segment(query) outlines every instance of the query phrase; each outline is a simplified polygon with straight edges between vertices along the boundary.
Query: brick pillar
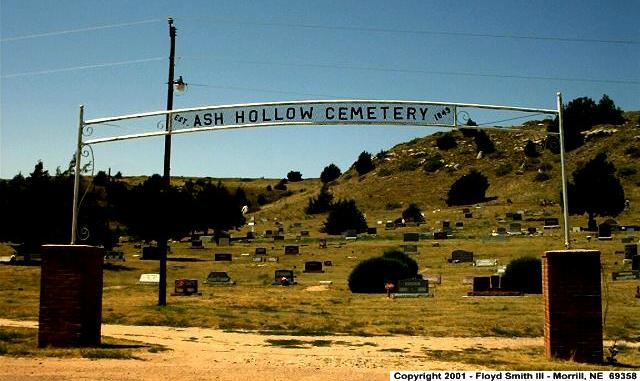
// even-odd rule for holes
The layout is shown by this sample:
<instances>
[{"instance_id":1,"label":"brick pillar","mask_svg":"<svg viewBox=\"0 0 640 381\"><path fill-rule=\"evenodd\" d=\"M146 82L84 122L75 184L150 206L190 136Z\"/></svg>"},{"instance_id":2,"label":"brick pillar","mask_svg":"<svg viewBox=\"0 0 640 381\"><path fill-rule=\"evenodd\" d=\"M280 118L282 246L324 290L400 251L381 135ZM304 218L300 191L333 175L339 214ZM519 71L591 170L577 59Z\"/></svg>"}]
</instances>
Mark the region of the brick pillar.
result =
<instances>
[{"instance_id":1,"label":"brick pillar","mask_svg":"<svg viewBox=\"0 0 640 381\"><path fill-rule=\"evenodd\" d=\"M104 249L92 246L76 245L44 245L42 259L39 318L38 343L39 347L51 346L58 347L93 346L99 345L101 341L101 319Z\"/></svg>"},{"instance_id":2,"label":"brick pillar","mask_svg":"<svg viewBox=\"0 0 640 381\"><path fill-rule=\"evenodd\" d=\"M545 356L550 359L557 358L586 363L603 363L603 339L601 289L601 275L600 252L595 250L561 250L559 251L546 251L542 258L543 270L543 287L545 322L544 327Z\"/></svg>"}]
</instances>

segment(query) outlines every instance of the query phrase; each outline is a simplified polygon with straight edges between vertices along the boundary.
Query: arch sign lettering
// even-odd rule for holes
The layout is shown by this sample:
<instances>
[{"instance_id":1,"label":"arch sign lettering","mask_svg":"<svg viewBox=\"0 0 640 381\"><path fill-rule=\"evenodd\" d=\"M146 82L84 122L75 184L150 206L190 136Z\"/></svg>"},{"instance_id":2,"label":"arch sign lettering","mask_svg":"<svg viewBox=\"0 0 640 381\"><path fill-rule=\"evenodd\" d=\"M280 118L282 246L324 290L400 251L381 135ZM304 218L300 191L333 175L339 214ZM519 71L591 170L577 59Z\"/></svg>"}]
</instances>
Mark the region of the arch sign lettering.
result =
<instances>
[{"instance_id":1,"label":"arch sign lettering","mask_svg":"<svg viewBox=\"0 0 640 381\"><path fill-rule=\"evenodd\" d=\"M566 189L562 119L562 97L557 93L557 109L545 109L462 103L385 100L319 100L211 106L160 111L84 120L84 106L80 107L79 125L76 152L72 230L71 245L76 243L79 182L82 157L92 153L91 145L110 142L159 136L167 136L199 132L224 130L238 128L297 125L372 125L395 126L417 126L447 128L455 129L464 125L467 113L459 109L485 109L542 114L558 116L560 127L559 131L560 139L564 214L565 246L569 247ZM99 127L102 133L112 122L128 120L147 120L153 117L165 117L165 122L156 124L163 130L154 130L124 135L109 136L91 139L86 139Z\"/></svg>"}]
</instances>

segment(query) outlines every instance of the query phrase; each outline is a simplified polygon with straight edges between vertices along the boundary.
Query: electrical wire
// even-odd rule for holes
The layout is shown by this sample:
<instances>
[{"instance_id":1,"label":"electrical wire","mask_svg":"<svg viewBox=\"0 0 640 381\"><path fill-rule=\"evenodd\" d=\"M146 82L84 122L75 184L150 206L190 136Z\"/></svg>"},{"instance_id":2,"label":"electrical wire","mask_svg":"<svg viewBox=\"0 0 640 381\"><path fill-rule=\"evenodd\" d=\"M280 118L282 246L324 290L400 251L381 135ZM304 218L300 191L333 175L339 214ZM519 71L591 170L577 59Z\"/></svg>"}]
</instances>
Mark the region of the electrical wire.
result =
<instances>
[{"instance_id":1,"label":"electrical wire","mask_svg":"<svg viewBox=\"0 0 640 381\"><path fill-rule=\"evenodd\" d=\"M116 28L132 26L145 24L154 23L162 21L167 21L162 19L150 19L148 20L144 20L122 23L113 24L105 25L93 26L82 28L72 29L57 31L38 33L28 35L9 37L0 39L0 43L9 42L38 38L55 36L99 30Z\"/></svg>"},{"instance_id":2,"label":"electrical wire","mask_svg":"<svg viewBox=\"0 0 640 381\"><path fill-rule=\"evenodd\" d=\"M208 84L188 83L187 86L206 87L221 89L230 90L248 91L252 91L270 93L287 94L304 96L325 97L332 98L336 98L339 96L334 95L313 93L309 93L289 91L273 90L269 89L257 88L252 88L232 86L212 85Z\"/></svg>"},{"instance_id":3,"label":"electrical wire","mask_svg":"<svg viewBox=\"0 0 640 381\"><path fill-rule=\"evenodd\" d=\"M56 69L52 69L37 71L14 73L0 76L0 78L6 79L30 76L74 71L117 66L137 64L145 63L163 60L168 59L165 57L153 57L151 58L141 59L107 63L103 63L63 68Z\"/></svg>"},{"instance_id":4,"label":"electrical wire","mask_svg":"<svg viewBox=\"0 0 640 381\"><path fill-rule=\"evenodd\" d=\"M293 63L269 61L228 59L213 57L191 56L181 56L182 59L205 60L234 63L256 65L268 65L298 67L308 67L328 69L338 69L368 71L381 72L405 73L420 74L430 74L452 76L483 77L490 78L518 79L533 80L544 80L578 82L603 83L609 83L631 85L640 85L640 80L616 80L606 79L558 77L535 76L519 75L508 75L481 73L445 71L436 71L416 69L379 67L336 64Z\"/></svg>"},{"instance_id":5,"label":"electrical wire","mask_svg":"<svg viewBox=\"0 0 640 381\"><path fill-rule=\"evenodd\" d=\"M365 32L388 33L416 34L423 35L437 35L467 37L494 38L524 40L534 40L564 42L590 43L613 44L636 45L640 44L640 40L606 39L596 39L576 38L552 36L543 36L504 34L479 33L446 31L415 30L407 29L379 28L370 27L338 26L311 24L285 23L273 22L245 21L202 18L181 18L180 19L197 21L215 24L251 25L256 26L279 27L324 30L351 31Z\"/></svg>"}]
</instances>

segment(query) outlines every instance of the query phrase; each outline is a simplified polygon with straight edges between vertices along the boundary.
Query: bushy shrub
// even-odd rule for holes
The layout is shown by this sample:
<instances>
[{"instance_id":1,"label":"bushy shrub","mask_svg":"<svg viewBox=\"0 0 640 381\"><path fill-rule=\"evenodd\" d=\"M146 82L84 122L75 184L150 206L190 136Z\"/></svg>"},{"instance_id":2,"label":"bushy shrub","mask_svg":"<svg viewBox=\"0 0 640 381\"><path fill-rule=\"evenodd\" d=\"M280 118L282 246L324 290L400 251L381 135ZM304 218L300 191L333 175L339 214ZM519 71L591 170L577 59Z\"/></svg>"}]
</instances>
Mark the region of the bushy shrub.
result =
<instances>
[{"instance_id":1,"label":"bushy shrub","mask_svg":"<svg viewBox=\"0 0 640 381\"><path fill-rule=\"evenodd\" d=\"M398 168L401 171L413 171L419 168L420 164L419 160L418 160L414 158L408 158L401 161Z\"/></svg>"},{"instance_id":2,"label":"bushy shrub","mask_svg":"<svg viewBox=\"0 0 640 381\"><path fill-rule=\"evenodd\" d=\"M385 282L390 282L397 284L398 280L411 278L412 274L406 264L393 258L385 257L373 257L359 263L351 272L348 279L349 290L354 293L385 293Z\"/></svg>"},{"instance_id":3,"label":"bushy shrub","mask_svg":"<svg viewBox=\"0 0 640 381\"><path fill-rule=\"evenodd\" d=\"M542 293L542 266L540 258L529 256L517 258L509 263L502 278L502 288L513 291L518 291L531 294L538 294Z\"/></svg>"},{"instance_id":4,"label":"bushy shrub","mask_svg":"<svg viewBox=\"0 0 640 381\"><path fill-rule=\"evenodd\" d=\"M338 166L332 163L324 168L320 176L321 181L326 184L339 178L342 173Z\"/></svg>"},{"instance_id":5,"label":"bushy shrub","mask_svg":"<svg viewBox=\"0 0 640 381\"><path fill-rule=\"evenodd\" d=\"M472 170L470 173L461 177L453 183L448 193L447 204L449 206L474 204L485 200L485 193L489 186L487 178L476 170Z\"/></svg>"},{"instance_id":6,"label":"bushy shrub","mask_svg":"<svg viewBox=\"0 0 640 381\"><path fill-rule=\"evenodd\" d=\"M478 152L482 151L485 154L489 154L495 152L495 147L489 136L482 130L479 130L475 136L474 140Z\"/></svg>"},{"instance_id":7,"label":"bushy shrub","mask_svg":"<svg viewBox=\"0 0 640 381\"><path fill-rule=\"evenodd\" d=\"M436 157L428 158L424 166L425 171L431 173L435 172L440 169L444 167L444 164L440 156Z\"/></svg>"},{"instance_id":8,"label":"bushy shrub","mask_svg":"<svg viewBox=\"0 0 640 381\"><path fill-rule=\"evenodd\" d=\"M389 249L384 252L383 257L393 259L398 261L404 264L408 267L409 271L409 277L413 277L417 276L418 272L418 265L416 261L407 254L398 249Z\"/></svg>"},{"instance_id":9,"label":"bushy shrub","mask_svg":"<svg viewBox=\"0 0 640 381\"><path fill-rule=\"evenodd\" d=\"M415 203L411 203L402 213L402 216L405 221L416 222L424 222L425 220L420 209Z\"/></svg>"},{"instance_id":10,"label":"bushy shrub","mask_svg":"<svg viewBox=\"0 0 640 381\"><path fill-rule=\"evenodd\" d=\"M288 181L295 182L303 181L302 180L302 176L301 172L297 171L290 171L289 173L288 171L287 177Z\"/></svg>"},{"instance_id":11,"label":"bushy shrub","mask_svg":"<svg viewBox=\"0 0 640 381\"><path fill-rule=\"evenodd\" d=\"M359 175L363 175L373 170L375 167L372 160L371 154L365 151L363 151L359 156L357 160L354 164L354 166Z\"/></svg>"},{"instance_id":12,"label":"bushy shrub","mask_svg":"<svg viewBox=\"0 0 640 381\"><path fill-rule=\"evenodd\" d=\"M330 210L332 206L333 196L329 191L326 186L323 186L318 197L314 197L309 199L308 205L306 209L306 214L317 214L324 213Z\"/></svg>"},{"instance_id":13,"label":"bushy shrub","mask_svg":"<svg viewBox=\"0 0 640 381\"><path fill-rule=\"evenodd\" d=\"M528 140L524 148L524 152L525 156L530 157L536 157L540 156L540 154L537 150L537 146L533 141L529 140Z\"/></svg>"},{"instance_id":14,"label":"bushy shrub","mask_svg":"<svg viewBox=\"0 0 640 381\"><path fill-rule=\"evenodd\" d=\"M447 150L452 149L457 147L457 142L455 138L452 133L448 132L437 137L436 139L436 143L437 147L441 150Z\"/></svg>"},{"instance_id":15,"label":"bushy shrub","mask_svg":"<svg viewBox=\"0 0 640 381\"><path fill-rule=\"evenodd\" d=\"M362 212L358 209L354 200L341 200L334 204L330 212L324 225L324 229L328 234L337 235L349 230L354 230L359 233L366 232L367 230L367 225L366 220Z\"/></svg>"},{"instance_id":16,"label":"bushy shrub","mask_svg":"<svg viewBox=\"0 0 640 381\"><path fill-rule=\"evenodd\" d=\"M548 180L552 177L546 172L542 171L535 174L534 181L539 182L549 181Z\"/></svg>"},{"instance_id":17,"label":"bushy shrub","mask_svg":"<svg viewBox=\"0 0 640 381\"><path fill-rule=\"evenodd\" d=\"M281 179L273 188L277 190L284 191L288 190L287 189L287 186L288 180L286 179Z\"/></svg>"},{"instance_id":18,"label":"bushy shrub","mask_svg":"<svg viewBox=\"0 0 640 381\"><path fill-rule=\"evenodd\" d=\"M510 163L506 163L498 166L495 171L496 176L500 177L508 174L512 172L513 168L512 164Z\"/></svg>"}]
</instances>

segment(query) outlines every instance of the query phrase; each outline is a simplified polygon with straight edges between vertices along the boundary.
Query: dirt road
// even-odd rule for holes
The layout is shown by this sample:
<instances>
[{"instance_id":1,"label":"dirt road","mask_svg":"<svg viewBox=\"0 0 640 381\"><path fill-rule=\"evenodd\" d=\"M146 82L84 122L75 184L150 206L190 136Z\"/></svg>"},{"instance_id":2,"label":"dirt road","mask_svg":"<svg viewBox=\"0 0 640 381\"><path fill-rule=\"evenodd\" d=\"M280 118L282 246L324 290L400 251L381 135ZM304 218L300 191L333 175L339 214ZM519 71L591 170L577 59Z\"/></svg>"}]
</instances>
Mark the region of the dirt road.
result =
<instances>
[{"instance_id":1,"label":"dirt road","mask_svg":"<svg viewBox=\"0 0 640 381\"><path fill-rule=\"evenodd\" d=\"M544 345L542 338L522 338L512 339L485 337L461 338L394 336L388 337L324 336L280 336L249 333L224 332L216 329L142 326L103 325L101 335L162 345L171 350L158 353L141 352L142 360L27 358L0 357L0 380L22 381L27 380L179 380L190 381L213 380L388 380L390 370L465 369L480 369L481 366L428 360L424 350L458 350L481 347L486 349L515 348ZM15 327L37 327L37 322L28 322L0 319L0 326Z\"/></svg>"}]
</instances>

